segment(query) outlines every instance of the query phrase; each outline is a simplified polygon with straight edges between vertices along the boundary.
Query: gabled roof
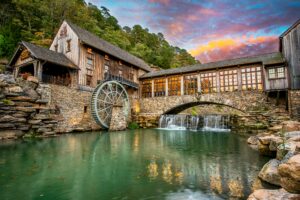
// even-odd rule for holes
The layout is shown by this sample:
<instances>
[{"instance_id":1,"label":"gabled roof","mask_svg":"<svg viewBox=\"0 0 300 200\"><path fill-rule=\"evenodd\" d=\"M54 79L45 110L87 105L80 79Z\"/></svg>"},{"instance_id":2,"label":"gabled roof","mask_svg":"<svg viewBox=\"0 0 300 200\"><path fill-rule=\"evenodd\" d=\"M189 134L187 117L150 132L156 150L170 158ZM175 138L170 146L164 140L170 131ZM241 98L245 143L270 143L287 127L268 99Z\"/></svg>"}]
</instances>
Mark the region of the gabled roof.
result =
<instances>
[{"instance_id":1,"label":"gabled roof","mask_svg":"<svg viewBox=\"0 0 300 200\"><path fill-rule=\"evenodd\" d=\"M67 23L73 30L77 35L79 39L82 42L88 45L104 52L129 63L144 70L148 72L152 71L152 69L141 59L114 45L102 39L86 30L85 30L74 24L68 21L66 21Z\"/></svg>"},{"instance_id":2,"label":"gabled roof","mask_svg":"<svg viewBox=\"0 0 300 200\"><path fill-rule=\"evenodd\" d=\"M288 28L285 32L280 35L280 38L282 38L286 35L297 26L300 24L300 19L298 19L293 25Z\"/></svg>"},{"instance_id":3,"label":"gabled roof","mask_svg":"<svg viewBox=\"0 0 300 200\"><path fill-rule=\"evenodd\" d=\"M240 58L221 61L208 63L204 64L199 64L183 67L164 70L150 72L143 75L139 78L149 78L163 76L168 75L172 75L184 73L194 72L213 69L223 68L233 66L249 64L256 63L262 63L265 65L280 64L285 62L285 60L283 56L280 52L276 52L274 53L264 54L255 56L245 57Z\"/></svg>"},{"instance_id":4,"label":"gabled roof","mask_svg":"<svg viewBox=\"0 0 300 200\"><path fill-rule=\"evenodd\" d=\"M46 48L35 45L28 42L23 41L19 44L22 45L28 49L28 50L35 59L46 61L55 64L63 66L74 69L79 69L72 61L67 58L64 54L60 53L47 49ZM11 65L12 62L14 58L13 58L11 62L9 64ZM19 50L18 48L17 52ZM14 56L15 57L16 53Z\"/></svg>"}]
</instances>

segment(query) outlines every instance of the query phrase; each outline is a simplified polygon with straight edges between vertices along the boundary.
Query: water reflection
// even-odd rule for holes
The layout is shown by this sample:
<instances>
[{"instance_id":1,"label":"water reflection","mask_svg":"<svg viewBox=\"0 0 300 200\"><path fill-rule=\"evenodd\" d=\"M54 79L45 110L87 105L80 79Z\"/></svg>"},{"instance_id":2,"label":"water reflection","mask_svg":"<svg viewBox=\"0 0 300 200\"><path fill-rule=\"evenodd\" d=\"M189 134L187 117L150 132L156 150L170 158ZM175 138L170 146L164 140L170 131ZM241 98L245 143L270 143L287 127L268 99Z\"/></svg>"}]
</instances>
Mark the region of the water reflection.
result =
<instances>
[{"instance_id":1,"label":"water reflection","mask_svg":"<svg viewBox=\"0 0 300 200\"><path fill-rule=\"evenodd\" d=\"M147 198L151 199L189 199L183 197L206 199L231 198L229 197L243 198L251 192L251 185L261 166L265 163L266 159L261 158L238 137L227 133L199 133L182 131L176 132L157 130L139 130L115 133L70 135L52 139L0 145L0 199L34 199L43 195L44 199L139 199Z\"/></svg>"}]
</instances>

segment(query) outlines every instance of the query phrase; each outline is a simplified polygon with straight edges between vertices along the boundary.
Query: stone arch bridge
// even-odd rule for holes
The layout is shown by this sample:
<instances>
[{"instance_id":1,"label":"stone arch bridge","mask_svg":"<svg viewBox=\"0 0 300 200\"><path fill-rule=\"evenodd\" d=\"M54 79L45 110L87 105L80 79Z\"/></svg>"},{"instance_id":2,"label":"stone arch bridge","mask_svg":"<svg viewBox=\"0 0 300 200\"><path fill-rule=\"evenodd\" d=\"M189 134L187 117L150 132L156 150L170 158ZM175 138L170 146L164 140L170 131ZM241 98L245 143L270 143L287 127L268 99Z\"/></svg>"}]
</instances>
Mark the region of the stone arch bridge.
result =
<instances>
[{"instance_id":1,"label":"stone arch bridge","mask_svg":"<svg viewBox=\"0 0 300 200\"><path fill-rule=\"evenodd\" d=\"M149 98L142 98L139 100L140 114L149 114L153 116L159 116L163 114L176 114L182 111L191 107L203 104L214 104L226 106L236 109L246 114L250 113L254 111L258 112L262 112L269 111L273 107L267 100L267 96L264 92L260 91L238 91L234 92L215 93L205 94L201 94L197 99L195 95L169 96Z\"/></svg>"},{"instance_id":2,"label":"stone arch bridge","mask_svg":"<svg viewBox=\"0 0 300 200\"><path fill-rule=\"evenodd\" d=\"M138 105L134 104L133 106L133 110L137 110L136 107L138 107L139 113L137 116L137 120L139 124L143 127L153 127L157 126L158 121L159 117L163 114L177 114L184 110L198 105L213 104L218 105L227 106L240 111L244 114L242 118L255 121L259 123L263 122L268 124L272 119L278 115L278 112L286 114L286 110L268 101L267 94L262 91L237 91L233 92L215 93L204 94L200 95L197 99L195 95L168 96L149 98L142 98L138 100ZM149 125L142 125L144 124L151 124Z\"/></svg>"}]
</instances>

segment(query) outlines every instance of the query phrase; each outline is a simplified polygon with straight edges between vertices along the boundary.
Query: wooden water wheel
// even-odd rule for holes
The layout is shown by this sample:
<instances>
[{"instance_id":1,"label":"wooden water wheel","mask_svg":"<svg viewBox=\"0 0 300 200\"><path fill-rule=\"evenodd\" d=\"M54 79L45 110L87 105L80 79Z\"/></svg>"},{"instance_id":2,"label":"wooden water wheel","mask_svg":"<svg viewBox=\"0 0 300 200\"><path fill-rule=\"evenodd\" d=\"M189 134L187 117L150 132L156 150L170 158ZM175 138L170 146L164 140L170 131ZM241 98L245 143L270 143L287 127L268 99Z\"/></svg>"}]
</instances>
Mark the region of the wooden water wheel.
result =
<instances>
[{"instance_id":1,"label":"wooden water wheel","mask_svg":"<svg viewBox=\"0 0 300 200\"><path fill-rule=\"evenodd\" d=\"M112 111L114 106L123 108L121 110L127 118L129 114L130 108L129 100L128 95L125 88L119 83L115 81L105 81L107 82L100 83L95 89L92 96L91 103L91 108L92 116L96 122L104 128L108 129L110 125L110 123L112 116Z\"/></svg>"}]
</instances>

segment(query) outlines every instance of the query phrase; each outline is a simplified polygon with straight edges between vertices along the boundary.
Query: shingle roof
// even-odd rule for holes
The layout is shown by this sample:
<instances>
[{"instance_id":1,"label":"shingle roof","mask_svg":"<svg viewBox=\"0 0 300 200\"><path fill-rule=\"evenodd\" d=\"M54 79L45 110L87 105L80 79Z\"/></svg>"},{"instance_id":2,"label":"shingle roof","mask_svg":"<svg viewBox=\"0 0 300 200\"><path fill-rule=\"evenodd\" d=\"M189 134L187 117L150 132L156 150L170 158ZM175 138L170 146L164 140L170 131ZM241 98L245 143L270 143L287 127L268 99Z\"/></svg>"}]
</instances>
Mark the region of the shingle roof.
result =
<instances>
[{"instance_id":1,"label":"shingle roof","mask_svg":"<svg viewBox=\"0 0 300 200\"><path fill-rule=\"evenodd\" d=\"M265 65L269 65L273 64L284 63L285 61L284 57L283 56L280 52L276 52L274 53L264 54L256 56L246 57L240 58L221 61L208 63L204 64L199 64L183 67L164 70L150 72L143 75L139 78L146 78L157 77L161 76L178 74L206 70L234 66L261 62Z\"/></svg>"},{"instance_id":2,"label":"shingle roof","mask_svg":"<svg viewBox=\"0 0 300 200\"><path fill-rule=\"evenodd\" d=\"M53 51L36 45L23 41L20 43L23 45L30 51L31 55L37 59L47 61L55 64L60 65L74 69L79 69L74 63L67 58L64 54Z\"/></svg>"},{"instance_id":3,"label":"shingle roof","mask_svg":"<svg viewBox=\"0 0 300 200\"><path fill-rule=\"evenodd\" d=\"M108 42L102 39L86 30L83 29L72 23L68 21L67 22L82 42L90 46L107 53L113 56L129 63L135 66L145 70L149 72L153 70L141 59L135 56Z\"/></svg>"}]
</instances>

